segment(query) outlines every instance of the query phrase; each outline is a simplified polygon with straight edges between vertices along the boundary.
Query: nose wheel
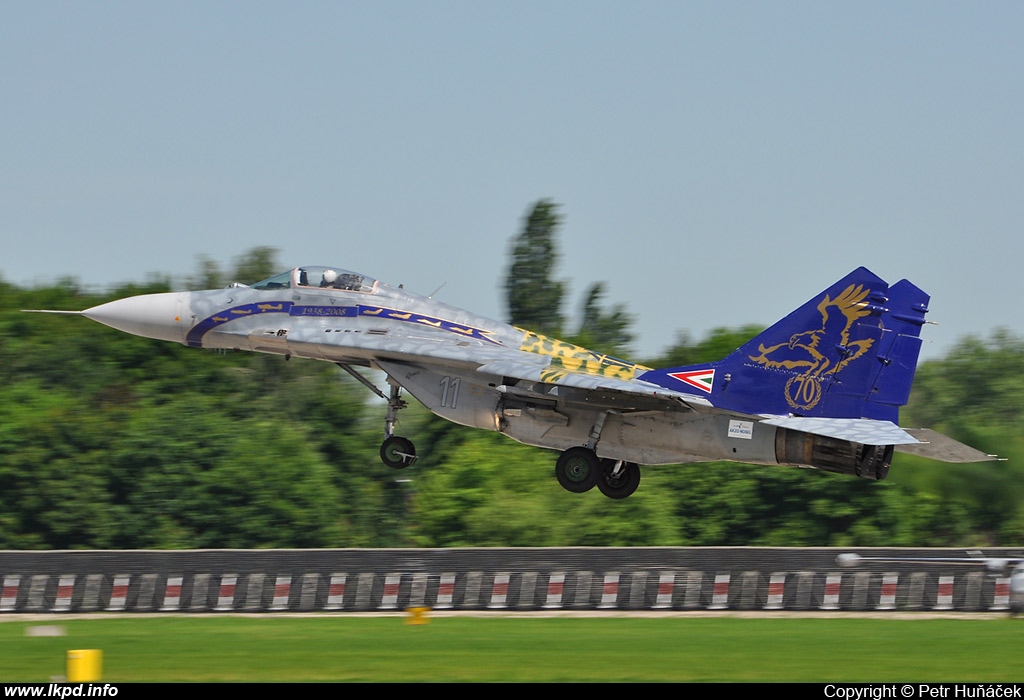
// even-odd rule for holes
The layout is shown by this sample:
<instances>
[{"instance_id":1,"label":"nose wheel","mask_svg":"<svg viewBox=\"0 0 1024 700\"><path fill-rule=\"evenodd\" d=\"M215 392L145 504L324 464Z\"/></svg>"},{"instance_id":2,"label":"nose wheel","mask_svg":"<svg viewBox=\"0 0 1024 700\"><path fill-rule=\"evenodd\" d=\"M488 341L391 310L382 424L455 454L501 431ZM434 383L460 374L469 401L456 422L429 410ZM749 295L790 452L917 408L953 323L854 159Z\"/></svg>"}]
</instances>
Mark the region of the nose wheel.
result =
<instances>
[{"instance_id":1,"label":"nose wheel","mask_svg":"<svg viewBox=\"0 0 1024 700\"><path fill-rule=\"evenodd\" d=\"M403 437L391 435L385 438L380 450L380 456L383 463L387 466L393 469L403 469L414 463L416 459L415 447L411 441Z\"/></svg>"}]
</instances>

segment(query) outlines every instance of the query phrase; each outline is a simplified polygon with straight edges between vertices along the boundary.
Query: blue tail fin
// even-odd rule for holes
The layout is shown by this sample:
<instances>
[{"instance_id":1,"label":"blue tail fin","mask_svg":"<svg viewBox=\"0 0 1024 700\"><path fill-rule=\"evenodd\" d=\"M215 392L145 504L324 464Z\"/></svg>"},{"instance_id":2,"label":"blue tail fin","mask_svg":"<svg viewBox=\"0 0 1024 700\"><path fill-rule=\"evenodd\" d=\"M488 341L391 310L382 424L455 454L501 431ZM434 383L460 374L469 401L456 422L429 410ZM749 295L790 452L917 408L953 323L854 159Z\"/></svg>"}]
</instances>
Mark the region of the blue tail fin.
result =
<instances>
[{"instance_id":1,"label":"blue tail fin","mask_svg":"<svg viewBox=\"0 0 1024 700\"><path fill-rule=\"evenodd\" d=\"M907 403L916 368L922 342L919 336L928 311L929 295L908 281L902 280L890 287L886 313L882 318L883 331L877 352L878 372L866 401L863 417L875 418L897 422L896 417L899 407Z\"/></svg>"},{"instance_id":2,"label":"blue tail fin","mask_svg":"<svg viewBox=\"0 0 1024 700\"><path fill-rule=\"evenodd\" d=\"M844 418L871 418L896 421L899 407L907 401L920 347L919 333L927 311L928 295L905 280L891 287L862 266L843 278L722 360L710 364L648 371L641 378L672 389L704 394L716 407L752 414L787 414Z\"/></svg>"}]
</instances>

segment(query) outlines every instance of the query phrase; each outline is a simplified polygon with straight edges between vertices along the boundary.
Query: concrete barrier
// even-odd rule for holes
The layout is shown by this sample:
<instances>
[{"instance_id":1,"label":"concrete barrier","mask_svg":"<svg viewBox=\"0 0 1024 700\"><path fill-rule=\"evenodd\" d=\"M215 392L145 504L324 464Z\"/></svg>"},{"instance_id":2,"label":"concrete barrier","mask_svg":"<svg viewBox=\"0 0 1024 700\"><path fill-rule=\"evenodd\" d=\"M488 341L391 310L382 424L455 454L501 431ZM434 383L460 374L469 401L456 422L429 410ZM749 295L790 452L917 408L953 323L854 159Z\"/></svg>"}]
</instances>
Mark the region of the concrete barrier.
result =
<instances>
[{"instance_id":1,"label":"concrete barrier","mask_svg":"<svg viewBox=\"0 0 1024 700\"><path fill-rule=\"evenodd\" d=\"M1005 579L961 566L885 565L884 569L845 569L835 563L839 552L854 552L867 556L963 556L962 549L875 549L710 547L678 548L645 547L641 548L527 548L124 551L0 551L0 613L155 612L229 612L402 611L410 607L484 611L620 609L677 610L899 610L1006 611Z\"/></svg>"}]
</instances>

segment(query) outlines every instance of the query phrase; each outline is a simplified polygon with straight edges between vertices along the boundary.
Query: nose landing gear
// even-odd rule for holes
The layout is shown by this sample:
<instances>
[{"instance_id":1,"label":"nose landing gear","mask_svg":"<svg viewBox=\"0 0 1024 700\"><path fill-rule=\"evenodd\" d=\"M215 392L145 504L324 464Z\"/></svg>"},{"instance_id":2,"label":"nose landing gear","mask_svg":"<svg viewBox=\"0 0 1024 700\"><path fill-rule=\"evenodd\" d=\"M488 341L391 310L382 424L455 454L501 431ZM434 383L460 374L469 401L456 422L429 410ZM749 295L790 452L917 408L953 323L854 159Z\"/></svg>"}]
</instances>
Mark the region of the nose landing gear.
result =
<instances>
[{"instance_id":1,"label":"nose landing gear","mask_svg":"<svg viewBox=\"0 0 1024 700\"><path fill-rule=\"evenodd\" d=\"M386 466L395 469L403 469L413 464L417 459L414 445L409 439L394 435L394 428L398 410L407 407L407 402L400 398L401 389L399 385L389 380L390 390L385 421L385 438L380 450L381 459Z\"/></svg>"},{"instance_id":2,"label":"nose landing gear","mask_svg":"<svg viewBox=\"0 0 1024 700\"><path fill-rule=\"evenodd\" d=\"M394 429L398 410L407 407L408 403L401 398L401 387L389 378L390 395L386 397L383 392L349 365L342 363L335 363L340 367L377 395L387 400L387 408L385 420L385 437L380 450L380 456L383 463L387 466L394 469L403 469L413 464L417 458L415 448L412 442L406 438L394 435Z\"/></svg>"}]
</instances>

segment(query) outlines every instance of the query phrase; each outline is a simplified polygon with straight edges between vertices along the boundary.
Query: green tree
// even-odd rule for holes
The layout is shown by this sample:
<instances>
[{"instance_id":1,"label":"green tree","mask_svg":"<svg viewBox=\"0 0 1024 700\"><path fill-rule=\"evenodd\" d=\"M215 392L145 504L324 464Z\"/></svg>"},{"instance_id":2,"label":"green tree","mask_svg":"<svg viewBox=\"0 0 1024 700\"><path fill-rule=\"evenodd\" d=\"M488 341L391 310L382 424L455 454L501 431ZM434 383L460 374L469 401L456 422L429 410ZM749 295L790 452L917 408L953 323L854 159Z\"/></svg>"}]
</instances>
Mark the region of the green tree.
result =
<instances>
[{"instance_id":1,"label":"green tree","mask_svg":"<svg viewBox=\"0 0 1024 700\"><path fill-rule=\"evenodd\" d=\"M713 329L705 338L699 341L694 341L690 334L684 331L677 334L676 342L664 354L648 363L658 367L674 367L685 366L716 361L724 358L762 331L765 327L756 325L747 325L736 329L722 328Z\"/></svg>"},{"instance_id":2,"label":"green tree","mask_svg":"<svg viewBox=\"0 0 1024 700\"><path fill-rule=\"evenodd\" d=\"M617 546L679 544L669 491L656 488L642 490L622 501L612 501L594 489L586 494L574 494L557 487L551 470L557 452L515 444L500 435L457 428L458 449L449 449L440 463L415 474L412 516L416 522L415 544L427 547L476 546Z\"/></svg>"},{"instance_id":3,"label":"green tree","mask_svg":"<svg viewBox=\"0 0 1024 700\"><path fill-rule=\"evenodd\" d=\"M962 338L942 360L922 363L916 374L908 415L926 425L943 427L954 432L970 423L980 426L1019 426L1024 419L1024 340L1003 329L998 329L987 339L974 336Z\"/></svg>"},{"instance_id":4,"label":"green tree","mask_svg":"<svg viewBox=\"0 0 1024 700\"><path fill-rule=\"evenodd\" d=\"M557 205L547 199L542 199L534 205L524 222L522 232L513 240L512 259L505 283L506 297L509 309L509 323L545 335L560 336L564 325L561 309L565 285L552 277L558 261L556 235L560 222Z\"/></svg>"},{"instance_id":5,"label":"green tree","mask_svg":"<svg viewBox=\"0 0 1024 700\"><path fill-rule=\"evenodd\" d=\"M248 250L235 260L234 281L240 282L244 284L251 284L267 278L281 271L276 261L277 249L269 246L262 246Z\"/></svg>"},{"instance_id":6,"label":"green tree","mask_svg":"<svg viewBox=\"0 0 1024 700\"><path fill-rule=\"evenodd\" d=\"M186 285L189 289L195 290L216 289L224 286L229 282L226 281L218 263L208 256L203 255L198 257L199 270L196 275L192 276L187 280ZM251 273L258 273L260 269L253 269ZM251 271L245 271L245 274L250 274Z\"/></svg>"},{"instance_id":7,"label":"green tree","mask_svg":"<svg viewBox=\"0 0 1024 700\"><path fill-rule=\"evenodd\" d=\"M602 308L601 301L605 293L604 283L595 283L586 295L579 329L573 338L573 342L589 349L615 356L626 356L634 337L630 327L633 321L623 304L617 304L607 311Z\"/></svg>"},{"instance_id":8,"label":"green tree","mask_svg":"<svg viewBox=\"0 0 1024 700\"><path fill-rule=\"evenodd\" d=\"M927 460L903 459L888 477L916 494L936 500L947 509L955 507L965 525L974 535L974 544L1021 545L1019 522L1024 522L1024 440L1018 432L1024 416L1024 340L1004 329L997 329L987 338L972 336L963 338L943 358L922 363L918 368L909 402L902 412L900 424L934 428L986 452L998 455L1006 461L971 464L939 464Z\"/></svg>"}]
</instances>

